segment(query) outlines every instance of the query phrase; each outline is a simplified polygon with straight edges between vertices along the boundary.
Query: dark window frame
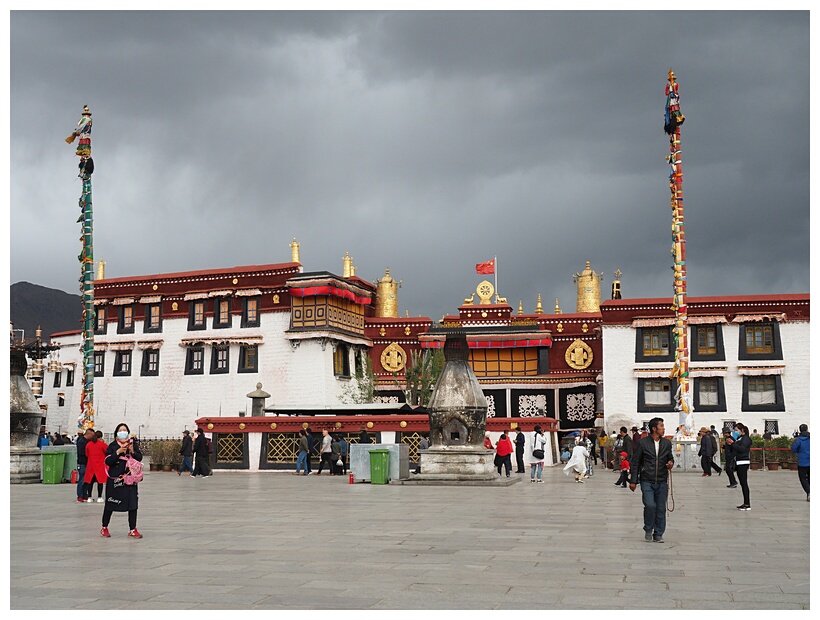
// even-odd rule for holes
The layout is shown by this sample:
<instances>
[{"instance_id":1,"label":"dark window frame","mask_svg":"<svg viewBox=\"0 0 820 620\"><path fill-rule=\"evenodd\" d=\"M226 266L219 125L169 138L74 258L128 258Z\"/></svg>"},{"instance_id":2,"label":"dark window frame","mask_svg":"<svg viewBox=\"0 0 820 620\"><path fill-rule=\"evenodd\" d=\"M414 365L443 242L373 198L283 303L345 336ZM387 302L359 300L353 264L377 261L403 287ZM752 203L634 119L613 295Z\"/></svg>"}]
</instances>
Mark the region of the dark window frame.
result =
<instances>
[{"instance_id":1,"label":"dark window frame","mask_svg":"<svg viewBox=\"0 0 820 620\"><path fill-rule=\"evenodd\" d=\"M230 353L230 346L226 344L224 345L213 345L211 348L212 351L210 369L210 374L225 374L229 373ZM224 351L224 361L221 361L219 354Z\"/></svg>"},{"instance_id":2,"label":"dark window frame","mask_svg":"<svg viewBox=\"0 0 820 620\"><path fill-rule=\"evenodd\" d=\"M783 360L781 341L779 331L779 325L777 321L765 321L763 322L741 323L739 331L739 337L738 360L748 361L753 360ZM756 328L770 326L772 329L772 337L773 351L770 353L751 353L747 351L746 342L746 334L747 328Z\"/></svg>"},{"instance_id":3,"label":"dark window frame","mask_svg":"<svg viewBox=\"0 0 820 620\"><path fill-rule=\"evenodd\" d=\"M691 326L691 340L690 353L692 361L725 361L725 353L722 330L722 326L719 324L709 324L695 325ZM703 354L699 352L699 339L701 330L713 329L715 330L715 338L716 352L709 354Z\"/></svg>"},{"instance_id":4,"label":"dark window frame","mask_svg":"<svg viewBox=\"0 0 820 620\"><path fill-rule=\"evenodd\" d=\"M743 375L743 385L741 411L746 412L781 412L786 410L783 393L781 375L764 375L752 377L748 375ZM775 404L749 405L749 380L761 378L761 377L772 378L775 384Z\"/></svg>"},{"instance_id":5,"label":"dark window frame","mask_svg":"<svg viewBox=\"0 0 820 620\"><path fill-rule=\"evenodd\" d=\"M114 366L112 376L118 377L119 376L131 376L133 365L133 349L128 349L126 350L120 350L116 351ZM123 363L127 356L127 368L123 370Z\"/></svg>"},{"instance_id":6,"label":"dark window frame","mask_svg":"<svg viewBox=\"0 0 820 620\"><path fill-rule=\"evenodd\" d=\"M53 388L57 388L61 387L62 370L59 371L55 371L54 376Z\"/></svg>"},{"instance_id":7,"label":"dark window frame","mask_svg":"<svg viewBox=\"0 0 820 620\"><path fill-rule=\"evenodd\" d=\"M240 345L239 357L237 371L239 373L259 373L259 354L258 345ZM245 364L247 357L247 352L252 349L255 351L254 357L255 363L252 367Z\"/></svg>"},{"instance_id":8,"label":"dark window frame","mask_svg":"<svg viewBox=\"0 0 820 620\"><path fill-rule=\"evenodd\" d=\"M655 378L638 378L638 385L637 411L642 413L655 412L674 412L675 402L674 396L677 389L677 382L671 379ZM645 383L648 381L663 381L669 383L669 388L670 403L662 405L648 405L645 401Z\"/></svg>"},{"instance_id":9,"label":"dark window frame","mask_svg":"<svg viewBox=\"0 0 820 620\"><path fill-rule=\"evenodd\" d=\"M727 410L723 377L695 377L692 382L693 397L692 400L695 412L701 411L704 412L726 412ZM717 405L704 405L700 403L700 383L705 380L715 380L717 383L717 391L718 401Z\"/></svg>"},{"instance_id":10,"label":"dark window frame","mask_svg":"<svg viewBox=\"0 0 820 620\"><path fill-rule=\"evenodd\" d=\"M135 309L133 304L119 306L117 330L117 334L130 334L135 332ZM126 318L127 310L130 310L130 325L126 325Z\"/></svg>"},{"instance_id":11,"label":"dark window frame","mask_svg":"<svg viewBox=\"0 0 820 620\"><path fill-rule=\"evenodd\" d=\"M251 296L247 297L244 297L242 301L242 311L241 328L258 327L260 326L260 314L259 310L260 306L261 298L260 296ZM255 304L255 313L256 317L254 321L249 318L249 310L248 306L252 300Z\"/></svg>"},{"instance_id":12,"label":"dark window frame","mask_svg":"<svg viewBox=\"0 0 820 620\"><path fill-rule=\"evenodd\" d=\"M773 436L780 436L779 427L779 420L768 420L764 419L763 428L764 433L771 432Z\"/></svg>"},{"instance_id":13,"label":"dark window frame","mask_svg":"<svg viewBox=\"0 0 820 620\"><path fill-rule=\"evenodd\" d=\"M202 330L206 329L206 324L207 322L205 309L206 311L205 301L201 299L189 301L189 312L188 331ZM197 308L201 305L201 323L198 323L196 319L197 314Z\"/></svg>"},{"instance_id":14,"label":"dark window frame","mask_svg":"<svg viewBox=\"0 0 820 620\"><path fill-rule=\"evenodd\" d=\"M162 322L161 303L156 303L154 304L147 304L145 307L145 311L143 327L143 333L162 333ZM157 321L158 325L155 327L150 326L150 314L153 308L157 310Z\"/></svg>"},{"instance_id":15,"label":"dark window frame","mask_svg":"<svg viewBox=\"0 0 820 620\"><path fill-rule=\"evenodd\" d=\"M186 352L186 361L184 374L189 375L200 375L204 374L204 345L195 345L193 346L189 346ZM195 366L196 356L196 352L200 353L199 366L197 369Z\"/></svg>"},{"instance_id":16,"label":"dark window frame","mask_svg":"<svg viewBox=\"0 0 820 620\"><path fill-rule=\"evenodd\" d=\"M94 335L106 335L107 331L106 312L106 307L102 306L95 308L94 331Z\"/></svg>"},{"instance_id":17,"label":"dark window frame","mask_svg":"<svg viewBox=\"0 0 820 620\"><path fill-rule=\"evenodd\" d=\"M143 351L141 367L141 376L159 376L159 365L160 353L159 349L145 349ZM152 354L156 354L156 368L152 370L150 367L151 365L151 358Z\"/></svg>"},{"instance_id":18,"label":"dark window frame","mask_svg":"<svg viewBox=\"0 0 820 620\"><path fill-rule=\"evenodd\" d=\"M66 367L66 387L72 387L74 384L74 378L75 370L71 367Z\"/></svg>"},{"instance_id":19,"label":"dark window frame","mask_svg":"<svg viewBox=\"0 0 820 620\"><path fill-rule=\"evenodd\" d=\"M659 327L654 327L636 328L636 339L635 362L650 362L673 361L675 352L674 339L671 326L661 326ZM667 332L668 350L667 354L657 355L645 355L643 346L644 334L647 330L652 331L661 331L665 330Z\"/></svg>"},{"instance_id":20,"label":"dark window frame","mask_svg":"<svg viewBox=\"0 0 820 620\"><path fill-rule=\"evenodd\" d=\"M105 368L105 351L94 351L94 377L100 377L104 376Z\"/></svg>"},{"instance_id":21,"label":"dark window frame","mask_svg":"<svg viewBox=\"0 0 820 620\"><path fill-rule=\"evenodd\" d=\"M231 297L214 297L213 316L213 329L224 329L232 327L231 302ZM227 310L226 315L222 321L221 303L227 303Z\"/></svg>"},{"instance_id":22,"label":"dark window frame","mask_svg":"<svg viewBox=\"0 0 820 620\"><path fill-rule=\"evenodd\" d=\"M335 377L349 379L351 376L350 372L349 351L349 347L344 343L339 342L333 351L333 372ZM341 370L337 368L337 354L339 354L341 360L342 366ZM338 351L342 351L341 355Z\"/></svg>"}]
</instances>

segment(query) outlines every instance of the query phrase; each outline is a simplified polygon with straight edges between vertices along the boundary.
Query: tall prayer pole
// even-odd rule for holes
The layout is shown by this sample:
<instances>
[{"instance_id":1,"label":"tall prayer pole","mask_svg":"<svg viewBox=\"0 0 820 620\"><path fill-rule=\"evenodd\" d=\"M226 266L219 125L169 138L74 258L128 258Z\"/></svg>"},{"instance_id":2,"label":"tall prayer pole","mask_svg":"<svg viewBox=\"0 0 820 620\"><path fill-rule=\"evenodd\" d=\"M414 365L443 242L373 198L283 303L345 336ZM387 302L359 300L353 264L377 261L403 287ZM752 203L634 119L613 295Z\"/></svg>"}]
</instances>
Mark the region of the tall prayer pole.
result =
<instances>
[{"instance_id":1,"label":"tall prayer pole","mask_svg":"<svg viewBox=\"0 0 820 620\"><path fill-rule=\"evenodd\" d=\"M78 428L94 428L93 390L94 372L94 324L95 320L94 301L93 221L91 176L95 167L91 155L91 132L92 124L91 113L88 106L84 106L81 118L76 128L65 141L70 144L79 138L76 154L80 159L78 176L82 181L82 192L79 202L81 214L77 222L82 224L82 251L78 258L81 265L81 275L80 279L83 305L82 322L83 340L82 344L83 362L83 385L81 393L81 414L78 419Z\"/></svg>"},{"instance_id":2,"label":"tall prayer pole","mask_svg":"<svg viewBox=\"0 0 820 620\"><path fill-rule=\"evenodd\" d=\"M675 396L676 404L675 408L679 412L679 424L684 424L689 431L693 429L691 394L689 376L688 320L686 297L686 244L684 222L684 207L682 185L683 177L681 151L681 126L685 119L680 110L678 87L674 73L670 68L666 88L666 101L664 121L664 131L669 135L670 153L667 159L670 165L669 179L670 197L670 204L672 211L672 249L674 276L674 292L672 308L675 312L675 324L673 332L675 351L675 362L670 378L677 377L678 385Z\"/></svg>"}]
</instances>

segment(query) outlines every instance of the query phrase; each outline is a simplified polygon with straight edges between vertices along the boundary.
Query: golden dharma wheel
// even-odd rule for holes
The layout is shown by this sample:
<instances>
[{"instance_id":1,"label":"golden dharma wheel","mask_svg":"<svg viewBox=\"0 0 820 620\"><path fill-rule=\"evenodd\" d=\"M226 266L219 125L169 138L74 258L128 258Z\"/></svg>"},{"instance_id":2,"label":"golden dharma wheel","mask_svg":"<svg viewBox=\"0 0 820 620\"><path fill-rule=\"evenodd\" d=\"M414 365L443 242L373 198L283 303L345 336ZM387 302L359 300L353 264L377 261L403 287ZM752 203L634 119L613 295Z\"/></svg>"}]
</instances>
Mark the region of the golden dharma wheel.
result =
<instances>
[{"instance_id":1,"label":"golden dharma wheel","mask_svg":"<svg viewBox=\"0 0 820 620\"><path fill-rule=\"evenodd\" d=\"M373 422L367 422L366 426L368 427L366 428L373 428Z\"/></svg>"},{"instance_id":2,"label":"golden dharma wheel","mask_svg":"<svg viewBox=\"0 0 820 620\"><path fill-rule=\"evenodd\" d=\"M244 423L240 423L239 426L240 430L241 430L245 429L245 425Z\"/></svg>"},{"instance_id":3,"label":"golden dharma wheel","mask_svg":"<svg viewBox=\"0 0 820 620\"><path fill-rule=\"evenodd\" d=\"M400 423L400 427L403 428L405 428L407 426L407 422L405 421L401 421Z\"/></svg>"},{"instance_id":4,"label":"golden dharma wheel","mask_svg":"<svg viewBox=\"0 0 820 620\"><path fill-rule=\"evenodd\" d=\"M271 429L274 430L277 428L277 424L274 422L275 423L271 423L270 426Z\"/></svg>"},{"instance_id":5,"label":"golden dharma wheel","mask_svg":"<svg viewBox=\"0 0 820 620\"><path fill-rule=\"evenodd\" d=\"M214 427L213 423L208 423L207 428L210 430L212 430Z\"/></svg>"}]
</instances>

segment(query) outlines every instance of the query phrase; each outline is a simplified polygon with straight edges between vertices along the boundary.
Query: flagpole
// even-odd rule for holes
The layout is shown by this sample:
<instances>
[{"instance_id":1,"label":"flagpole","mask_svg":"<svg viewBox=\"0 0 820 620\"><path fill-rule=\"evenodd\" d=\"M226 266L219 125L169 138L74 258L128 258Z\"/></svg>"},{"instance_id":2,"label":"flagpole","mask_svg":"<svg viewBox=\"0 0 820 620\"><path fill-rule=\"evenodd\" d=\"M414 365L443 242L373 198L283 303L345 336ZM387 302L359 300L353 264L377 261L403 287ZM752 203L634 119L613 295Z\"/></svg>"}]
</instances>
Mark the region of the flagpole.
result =
<instances>
[{"instance_id":1,"label":"flagpole","mask_svg":"<svg viewBox=\"0 0 820 620\"><path fill-rule=\"evenodd\" d=\"M498 290L497 279L498 273L497 258L497 254L494 258L494 265L495 285L496 297L498 297Z\"/></svg>"}]
</instances>

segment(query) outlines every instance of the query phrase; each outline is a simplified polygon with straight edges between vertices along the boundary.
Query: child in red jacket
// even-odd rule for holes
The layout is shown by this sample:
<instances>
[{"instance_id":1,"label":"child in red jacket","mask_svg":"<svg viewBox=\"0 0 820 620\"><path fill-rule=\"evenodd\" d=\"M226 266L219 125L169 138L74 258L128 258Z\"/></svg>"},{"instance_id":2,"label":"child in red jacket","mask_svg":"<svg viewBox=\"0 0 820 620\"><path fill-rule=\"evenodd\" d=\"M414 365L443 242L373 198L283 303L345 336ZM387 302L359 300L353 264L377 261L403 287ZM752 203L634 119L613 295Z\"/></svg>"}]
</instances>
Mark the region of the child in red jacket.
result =
<instances>
[{"instance_id":1,"label":"child in red jacket","mask_svg":"<svg viewBox=\"0 0 820 620\"><path fill-rule=\"evenodd\" d=\"M628 454L625 452L621 452L621 472L620 476L618 480L615 484L615 486L620 486L623 488L627 488L627 481L629 477L630 471L630 464L628 458Z\"/></svg>"}]
</instances>

